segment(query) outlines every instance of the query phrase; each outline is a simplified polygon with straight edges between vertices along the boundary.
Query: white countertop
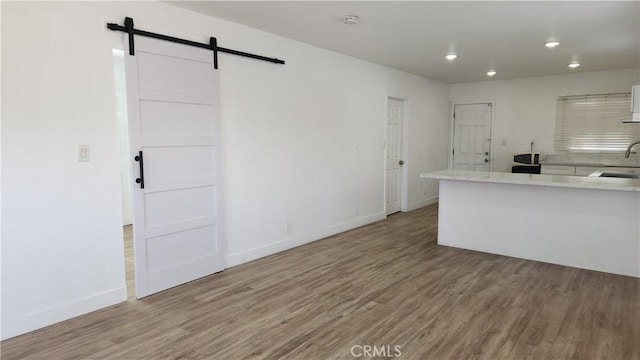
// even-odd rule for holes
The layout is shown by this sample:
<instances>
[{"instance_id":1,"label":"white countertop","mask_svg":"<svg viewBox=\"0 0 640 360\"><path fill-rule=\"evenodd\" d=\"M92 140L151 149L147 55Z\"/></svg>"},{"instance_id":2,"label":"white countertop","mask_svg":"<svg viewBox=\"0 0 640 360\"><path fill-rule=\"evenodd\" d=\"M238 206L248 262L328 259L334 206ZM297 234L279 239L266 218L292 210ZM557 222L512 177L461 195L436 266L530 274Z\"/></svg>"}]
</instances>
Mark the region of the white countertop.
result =
<instances>
[{"instance_id":1,"label":"white countertop","mask_svg":"<svg viewBox=\"0 0 640 360\"><path fill-rule=\"evenodd\" d=\"M561 187L580 188L640 192L640 179L614 178L587 177L575 176L549 175L530 174L491 172L483 172L456 170L442 170L438 171L420 174L421 178L484 182L541 186Z\"/></svg>"}]
</instances>

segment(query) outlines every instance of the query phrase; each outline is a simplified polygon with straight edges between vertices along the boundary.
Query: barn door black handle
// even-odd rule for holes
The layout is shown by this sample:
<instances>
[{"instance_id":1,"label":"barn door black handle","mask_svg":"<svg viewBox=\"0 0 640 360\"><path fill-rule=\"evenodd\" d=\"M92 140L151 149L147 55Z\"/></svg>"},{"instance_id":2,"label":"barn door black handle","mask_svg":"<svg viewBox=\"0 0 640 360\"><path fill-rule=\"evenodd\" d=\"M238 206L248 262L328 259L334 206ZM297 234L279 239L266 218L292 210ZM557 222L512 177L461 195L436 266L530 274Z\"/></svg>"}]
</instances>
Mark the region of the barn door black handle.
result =
<instances>
[{"instance_id":1,"label":"barn door black handle","mask_svg":"<svg viewBox=\"0 0 640 360\"><path fill-rule=\"evenodd\" d=\"M135 161L139 162L139 167L140 177L136 178L135 182L139 184L141 189L144 189L144 173L143 156L143 152L139 150L139 154L133 158Z\"/></svg>"}]
</instances>

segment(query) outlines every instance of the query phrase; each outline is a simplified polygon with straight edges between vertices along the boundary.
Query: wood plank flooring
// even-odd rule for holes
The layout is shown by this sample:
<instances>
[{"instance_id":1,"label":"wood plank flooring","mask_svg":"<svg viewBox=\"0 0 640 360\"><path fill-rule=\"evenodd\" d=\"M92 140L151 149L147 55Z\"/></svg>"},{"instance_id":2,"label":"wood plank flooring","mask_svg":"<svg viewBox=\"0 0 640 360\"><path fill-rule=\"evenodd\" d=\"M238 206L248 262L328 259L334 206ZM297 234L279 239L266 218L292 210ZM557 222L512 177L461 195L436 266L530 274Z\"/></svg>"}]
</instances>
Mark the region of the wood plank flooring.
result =
<instances>
[{"instance_id":1,"label":"wood plank flooring","mask_svg":"<svg viewBox=\"0 0 640 360\"><path fill-rule=\"evenodd\" d=\"M134 270L133 240L132 225L127 225L123 227L124 246L125 266L125 273L127 292L128 296L128 300L135 300L135 293Z\"/></svg>"},{"instance_id":2,"label":"wood plank flooring","mask_svg":"<svg viewBox=\"0 0 640 360\"><path fill-rule=\"evenodd\" d=\"M408 213L396 214L386 220L233 268L147 298L114 306L2 342L1 359L356 359L351 353L353 345L400 346L402 359L640 359L640 279L572 268L446 247L436 246L437 209L435 205ZM362 354L361 348L355 348L355 354Z\"/></svg>"}]
</instances>

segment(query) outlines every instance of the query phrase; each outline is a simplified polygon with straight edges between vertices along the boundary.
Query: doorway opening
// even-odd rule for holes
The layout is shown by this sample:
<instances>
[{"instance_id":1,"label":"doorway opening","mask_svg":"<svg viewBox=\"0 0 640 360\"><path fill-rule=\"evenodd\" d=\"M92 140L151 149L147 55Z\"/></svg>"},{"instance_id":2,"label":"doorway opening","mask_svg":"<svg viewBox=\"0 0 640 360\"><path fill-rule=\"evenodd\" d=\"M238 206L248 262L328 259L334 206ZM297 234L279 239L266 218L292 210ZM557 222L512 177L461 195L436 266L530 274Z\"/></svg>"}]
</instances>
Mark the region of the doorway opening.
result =
<instances>
[{"instance_id":1,"label":"doorway opening","mask_svg":"<svg viewBox=\"0 0 640 360\"><path fill-rule=\"evenodd\" d=\"M131 178L131 157L127 110L126 83L124 56L124 50L114 49L112 50L113 57L116 99L116 113L118 125L120 157L120 173L122 193L122 199L123 245L127 293L127 300L135 300L135 273L133 245L133 220Z\"/></svg>"},{"instance_id":2,"label":"doorway opening","mask_svg":"<svg viewBox=\"0 0 640 360\"><path fill-rule=\"evenodd\" d=\"M406 176L404 167L406 156L404 142L405 127L406 99L394 97L387 97L387 104L386 128L385 145L385 209L386 215L390 215L406 209L406 186L405 182Z\"/></svg>"}]
</instances>

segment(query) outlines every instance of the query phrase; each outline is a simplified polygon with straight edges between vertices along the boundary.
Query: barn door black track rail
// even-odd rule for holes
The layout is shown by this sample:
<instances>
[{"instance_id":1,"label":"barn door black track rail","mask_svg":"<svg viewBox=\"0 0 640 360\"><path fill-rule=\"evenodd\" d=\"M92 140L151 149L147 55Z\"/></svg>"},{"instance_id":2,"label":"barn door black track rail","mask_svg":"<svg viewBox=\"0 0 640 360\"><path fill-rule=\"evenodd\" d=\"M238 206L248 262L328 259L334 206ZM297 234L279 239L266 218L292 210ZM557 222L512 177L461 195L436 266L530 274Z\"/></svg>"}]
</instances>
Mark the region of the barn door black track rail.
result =
<instances>
[{"instance_id":1,"label":"barn door black track rail","mask_svg":"<svg viewBox=\"0 0 640 360\"><path fill-rule=\"evenodd\" d=\"M209 43L202 43L151 32L135 29L133 19L127 16L124 21L124 26L113 23L107 23L107 28L114 31L120 31L128 33L129 41L129 54L135 57L134 35L138 35L187 45L207 49L213 51L214 63L214 68L218 70L218 52L226 53L250 58L280 64L285 64L285 61L275 58L271 58L263 56L217 46L217 40L215 37L211 37Z\"/></svg>"}]
</instances>

